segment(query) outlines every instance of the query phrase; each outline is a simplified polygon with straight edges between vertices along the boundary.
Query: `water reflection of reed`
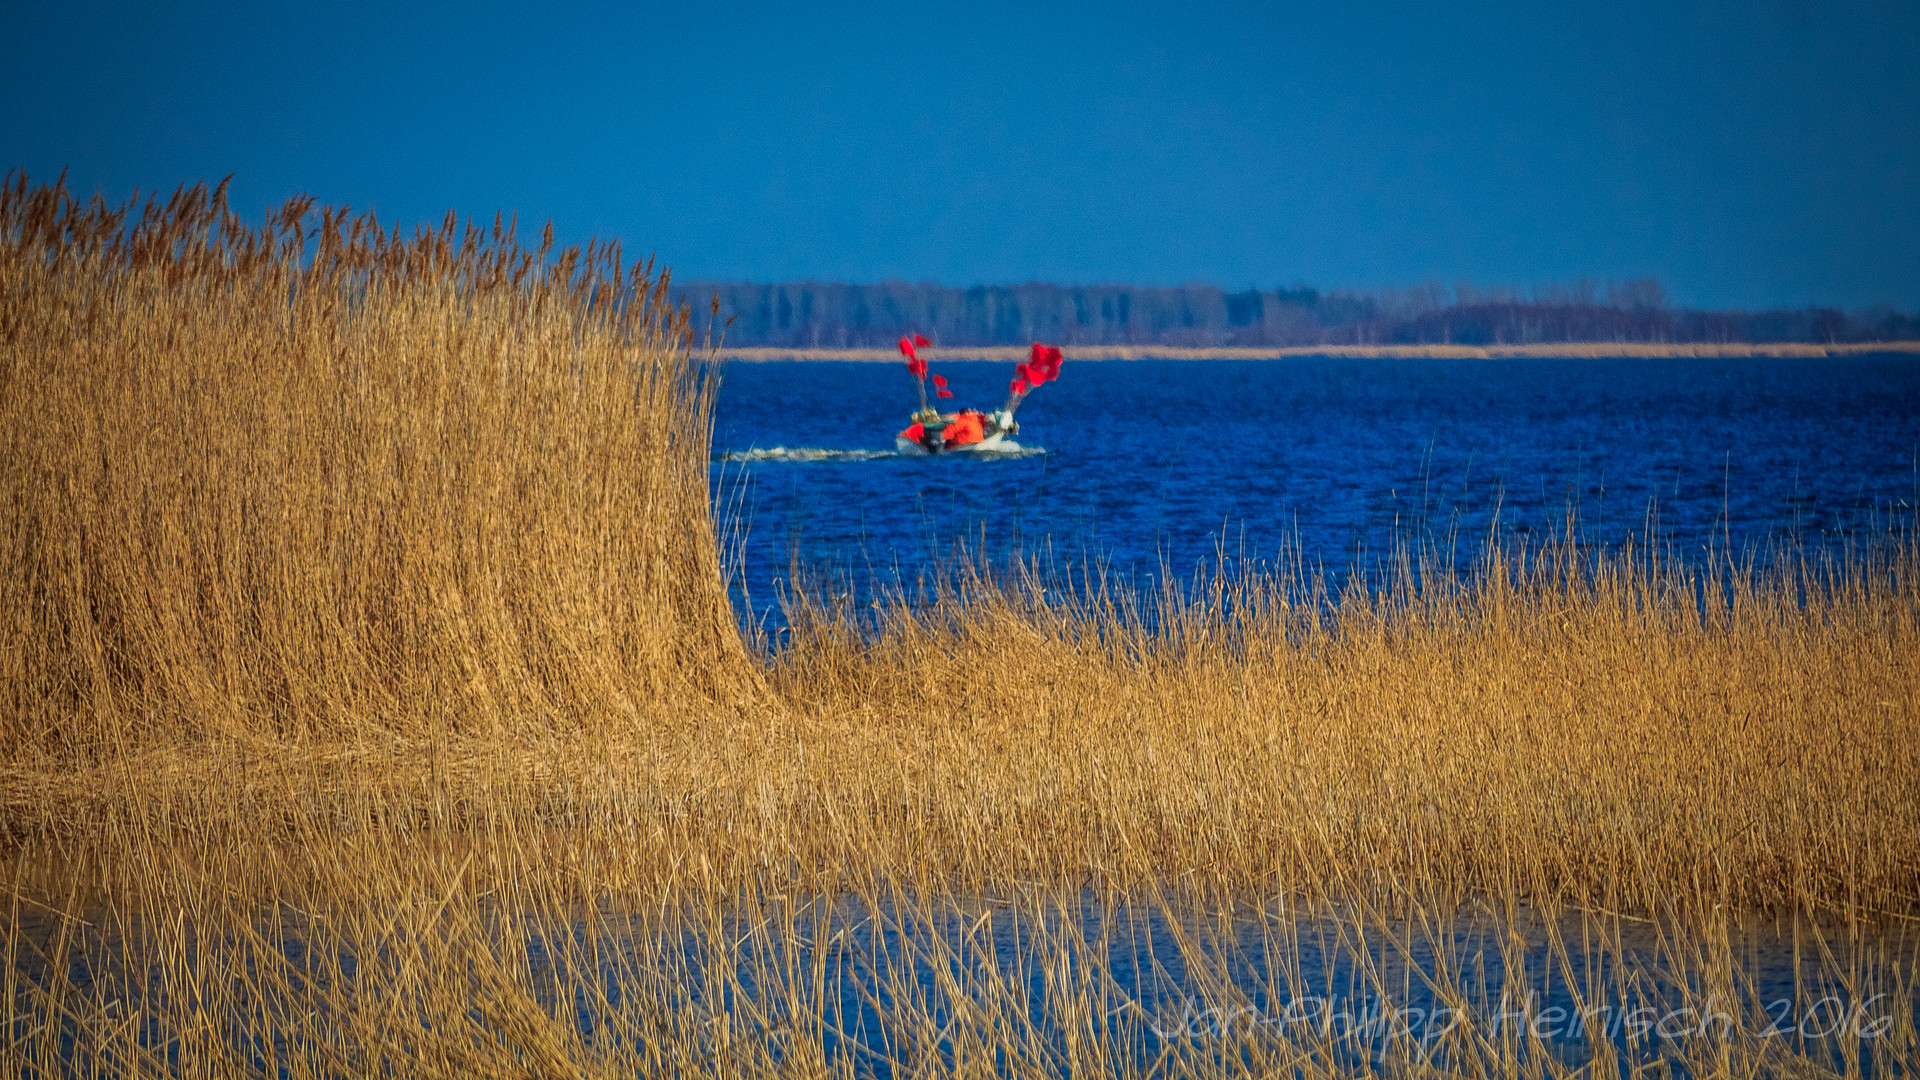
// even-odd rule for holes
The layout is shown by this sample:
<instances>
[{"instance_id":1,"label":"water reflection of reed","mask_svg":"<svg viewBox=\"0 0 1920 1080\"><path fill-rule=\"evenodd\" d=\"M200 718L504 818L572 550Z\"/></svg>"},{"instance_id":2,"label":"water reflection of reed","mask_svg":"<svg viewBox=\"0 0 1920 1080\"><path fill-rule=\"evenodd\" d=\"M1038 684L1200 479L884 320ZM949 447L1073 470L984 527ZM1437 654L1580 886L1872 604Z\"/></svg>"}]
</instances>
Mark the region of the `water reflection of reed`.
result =
<instances>
[{"instance_id":1,"label":"water reflection of reed","mask_svg":"<svg viewBox=\"0 0 1920 1080\"><path fill-rule=\"evenodd\" d=\"M110 905L12 914L8 1064L68 1071L307 1074L529 1072L540 1075L1267 1075L1279 1071L1334 1075L1626 1074L1656 1064L1692 1076L1824 1072L1899 1076L1916 1055L1915 936L1902 921L1845 925L1791 913L1772 920L1643 920L1568 906L1396 901L1391 908L1349 898L1275 897L1255 906L1154 887L1123 893L1032 885L986 899L884 879L830 893L672 887L654 894L617 894L573 864L502 865L517 838L497 835L465 850L389 835L405 856L368 862L364 846L332 843L306 853L309 884L250 902L190 880L149 890L140 915Z\"/></svg>"}]
</instances>

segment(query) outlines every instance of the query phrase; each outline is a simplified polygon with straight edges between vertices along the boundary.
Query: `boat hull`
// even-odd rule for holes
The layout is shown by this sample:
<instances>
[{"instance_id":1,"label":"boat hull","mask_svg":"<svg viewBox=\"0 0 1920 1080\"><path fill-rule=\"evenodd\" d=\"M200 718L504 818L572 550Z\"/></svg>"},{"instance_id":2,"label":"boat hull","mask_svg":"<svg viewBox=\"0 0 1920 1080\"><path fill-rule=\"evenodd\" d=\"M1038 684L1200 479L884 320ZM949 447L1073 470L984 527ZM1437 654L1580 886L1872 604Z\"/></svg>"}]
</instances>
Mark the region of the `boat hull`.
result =
<instances>
[{"instance_id":1,"label":"boat hull","mask_svg":"<svg viewBox=\"0 0 1920 1080\"><path fill-rule=\"evenodd\" d=\"M949 446L936 453L918 442L904 437L896 437L896 448L902 455L933 456L974 455L989 455L994 453L1019 450L1020 446L1004 433L994 433L977 442L958 446Z\"/></svg>"}]
</instances>

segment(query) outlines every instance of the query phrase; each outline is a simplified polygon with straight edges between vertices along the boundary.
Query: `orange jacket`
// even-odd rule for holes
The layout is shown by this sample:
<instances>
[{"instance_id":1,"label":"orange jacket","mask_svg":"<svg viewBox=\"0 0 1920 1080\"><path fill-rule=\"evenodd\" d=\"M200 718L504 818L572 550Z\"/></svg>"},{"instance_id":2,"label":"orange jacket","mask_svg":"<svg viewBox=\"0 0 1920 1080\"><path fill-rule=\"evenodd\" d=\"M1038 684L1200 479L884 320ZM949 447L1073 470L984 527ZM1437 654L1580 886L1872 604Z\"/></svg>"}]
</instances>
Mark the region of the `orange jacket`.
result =
<instances>
[{"instance_id":1,"label":"orange jacket","mask_svg":"<svg viewBox=\"0 0 1920 1080\"><path fill-rule=\"evenodd\" d=\"M969 410L959 414L957 418L943 429L943 437L948 446L959 446L979 442L983 440L982 414Z\"/></svg>"}]
</instances>

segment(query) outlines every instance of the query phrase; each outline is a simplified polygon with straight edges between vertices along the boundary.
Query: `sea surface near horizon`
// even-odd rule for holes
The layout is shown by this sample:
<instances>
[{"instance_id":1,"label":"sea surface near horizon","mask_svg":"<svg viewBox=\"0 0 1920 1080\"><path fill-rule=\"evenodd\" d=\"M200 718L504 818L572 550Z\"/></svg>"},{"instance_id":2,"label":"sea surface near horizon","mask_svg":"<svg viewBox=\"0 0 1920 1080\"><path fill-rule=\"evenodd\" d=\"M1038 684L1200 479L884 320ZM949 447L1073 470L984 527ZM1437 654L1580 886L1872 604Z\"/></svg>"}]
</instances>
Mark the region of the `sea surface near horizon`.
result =
<instances>
[{"instance_id":1,"label":"sea surface near horizon","mask_svg":"<svg viewBox=\"0 0 1920 1080\"><path fill-rule=\"evenodd\" d=\"M1705 558L1711 550L1760 551L1781 542L1830 547L1912 527L1920 497L1920 358L1895 354L1812 358L1664 359L1363 359L1071 361L1019 408L1021 454L992 458L898 456L892 442L916 403L904 365L822 361L728 364L716 404L712 477L720 503L746 530L735 600L745 618L778 626L777 589L795 565L864 591L877 584L912 584L964 546L993 560L1021 550L1074 561L1090 555L1136 585L1152 586L1164 572L1186 582L1219 555L1272 560L1288 545L1338 583L1348 572L1377 569L1399 542L1433 541L1470 563L1487 536L1541 539L1564 530L1571 510L1581 539L1612 544L1651 537L1678 558ZM935 360L957 394L940 405L995 408L1004 400L1012 364Z\"/></svg>"}]
</instances>

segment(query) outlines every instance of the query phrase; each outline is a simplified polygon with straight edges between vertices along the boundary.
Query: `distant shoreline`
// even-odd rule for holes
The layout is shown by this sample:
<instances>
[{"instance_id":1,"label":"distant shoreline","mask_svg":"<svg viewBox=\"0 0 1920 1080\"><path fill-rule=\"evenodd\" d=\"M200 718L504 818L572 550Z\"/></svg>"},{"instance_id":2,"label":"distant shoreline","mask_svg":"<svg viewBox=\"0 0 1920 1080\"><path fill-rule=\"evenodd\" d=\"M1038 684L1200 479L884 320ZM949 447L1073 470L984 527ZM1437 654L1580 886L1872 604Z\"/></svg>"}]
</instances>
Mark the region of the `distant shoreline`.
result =
<instances>
[{"instance_id":1,"label":"distant shoreline","mask_svg":"<svg viewBox=\"0 0 1920 1080\"><path fill-rule=\"evenodd\" d=\"M1274 360L1312 357L1366 359L1744 358L1824 357L1884 353L1920 353L1920 340L1822 345L1809 343L1696 343L1662 344L1608 342L1481 346L1445 345L1238 347L1110 346L1063 346L1066 357L1073 360L1207 359ZM748 362L810 361L898 361L896 350L883 348L831 348L723 347L717 351L721 359ZM928 359L955 361L1018 361L1028 354L1025 346L940 348L927 351Z\"/></svg>"}]
</instances>

